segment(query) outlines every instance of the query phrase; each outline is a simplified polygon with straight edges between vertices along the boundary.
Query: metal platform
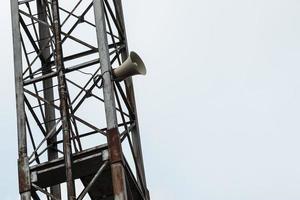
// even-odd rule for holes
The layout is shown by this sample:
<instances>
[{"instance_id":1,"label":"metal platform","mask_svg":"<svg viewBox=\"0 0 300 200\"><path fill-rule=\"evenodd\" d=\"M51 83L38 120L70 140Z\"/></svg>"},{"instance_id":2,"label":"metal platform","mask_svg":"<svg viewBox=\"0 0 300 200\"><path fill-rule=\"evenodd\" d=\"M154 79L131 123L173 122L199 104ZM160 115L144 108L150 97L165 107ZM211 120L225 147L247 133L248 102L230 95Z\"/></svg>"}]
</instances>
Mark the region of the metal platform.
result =
<instances>
[{"instance_id":1,"label":"metal platform","mask_svg":"<svg viewBox=\"0 0 300 200\"><path fill-rule=\"evenodd\" d=\"M73 155L73 163L72 167L74 179L80 179L84 186L87 187L92 180L95 175L98 171L108 160L108 156L107 145L102 145L92 148L91 148ZM30 169L32 183L42 188L46 188L66 182L66 173L64 159L60 158L48 162L33 166ZM89 195L92 200L113 200L113 191L111 173L111 169L109 165L107 166L100 175L94 182L88 192ZM128 190L129 198L133 200L143 200L143 192L139 190L137 183L127 163L125 162L126 175L128 182Z\"/></svg>"}]
</instances>

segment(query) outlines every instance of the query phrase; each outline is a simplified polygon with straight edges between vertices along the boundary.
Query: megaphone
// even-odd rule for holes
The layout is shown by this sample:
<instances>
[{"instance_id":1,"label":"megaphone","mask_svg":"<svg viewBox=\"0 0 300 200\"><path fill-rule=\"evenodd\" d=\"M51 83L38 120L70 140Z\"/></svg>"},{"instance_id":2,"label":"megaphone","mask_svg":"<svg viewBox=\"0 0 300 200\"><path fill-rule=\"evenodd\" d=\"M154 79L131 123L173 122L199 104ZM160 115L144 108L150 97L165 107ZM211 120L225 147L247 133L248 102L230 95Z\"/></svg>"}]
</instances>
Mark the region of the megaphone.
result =
<instances>
[{"instance_id":1,"label":"megaphone","mask_svg":"<svg viewBox=\"0 0 300 200\"><path fill-rule=\"evenodd\" d=\"M113 74L115 81L121 81L131 76L138 75L145 75L146 73L146 68L142 60L137 53L133 52L130 52L130 54L128 58L118 67L114 69L113 70Z\"/></svg>"}]
</instances>

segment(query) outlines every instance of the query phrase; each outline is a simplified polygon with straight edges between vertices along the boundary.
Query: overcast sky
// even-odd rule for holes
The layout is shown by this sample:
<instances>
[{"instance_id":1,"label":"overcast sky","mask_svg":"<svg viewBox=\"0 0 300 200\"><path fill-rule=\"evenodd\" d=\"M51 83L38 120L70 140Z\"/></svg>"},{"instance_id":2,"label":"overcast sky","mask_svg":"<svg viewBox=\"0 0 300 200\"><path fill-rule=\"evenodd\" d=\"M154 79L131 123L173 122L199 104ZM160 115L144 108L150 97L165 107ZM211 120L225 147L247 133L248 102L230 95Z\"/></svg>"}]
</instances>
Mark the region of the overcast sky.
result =
<instances>
[{"instance_id":1,"label":"overcast sky","mask_svg":"<svg viewBox=\"0 0 300 200\"><path fill-rule=\"evenodd\" d=\"M300 0L137 0L123 0L129 49L138 52L147 64L148 72L147 77L138 77L134 78L148 185L153 200L180 200L184 199L203 200L298 200L300 196L300 58ZM1 199L8 200L18 199L17 170L16 118L15 113L11 31L9 5L9 0L2 2L0 16L1 63L2 75L1 81L0 128L1 132L0 149L1 154L0 173L0 183Z\"/></svg>"}]
</instances>

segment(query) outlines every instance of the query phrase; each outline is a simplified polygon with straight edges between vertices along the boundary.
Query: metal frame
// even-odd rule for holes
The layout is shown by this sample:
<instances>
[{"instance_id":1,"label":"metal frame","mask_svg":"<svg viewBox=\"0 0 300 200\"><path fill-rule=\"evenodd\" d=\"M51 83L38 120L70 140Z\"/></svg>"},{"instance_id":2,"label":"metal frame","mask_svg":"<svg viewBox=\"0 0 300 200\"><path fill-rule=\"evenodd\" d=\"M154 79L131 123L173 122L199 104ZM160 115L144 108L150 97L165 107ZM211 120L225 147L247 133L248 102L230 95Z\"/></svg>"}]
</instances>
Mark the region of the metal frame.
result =
<instances>
[{"instance_id":1,"label":"metal frame","mask_svg":"<svg viewBox=\"0 0 300 200\"><path fill-rule=\"evenodd\" d=\"M65 3L57 0L11 0L16 98L17 107L19 184L21 200L38 200L42 199L61 200L103 199L128 200L150 199L145 176L133 85L131 77L121 82L115 81L111 73L112 69L119 66L128 56L128 48L121 0L79 0Z\"/></svg>"}]
</instances>

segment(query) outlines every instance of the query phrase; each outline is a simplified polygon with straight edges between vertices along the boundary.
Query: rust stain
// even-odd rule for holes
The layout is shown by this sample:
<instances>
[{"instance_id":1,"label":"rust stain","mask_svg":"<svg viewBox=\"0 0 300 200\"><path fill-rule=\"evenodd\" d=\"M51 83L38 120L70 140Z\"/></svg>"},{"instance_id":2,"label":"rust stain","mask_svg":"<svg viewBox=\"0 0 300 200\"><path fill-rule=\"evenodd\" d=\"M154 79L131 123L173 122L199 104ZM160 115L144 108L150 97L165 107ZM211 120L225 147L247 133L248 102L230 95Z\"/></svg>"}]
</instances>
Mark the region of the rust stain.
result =
<instances>
[{"instance_id":1,"label":"rust stain","mask_svg":"<svg viewBox=\"0 0 300 200\"><path fill-rule=\"evenodd\" d=\"M119 133L117 128L112 128L114 129L107 130L107 138L109 150L110 155L110 159L111 163L114 163L122 161L122 152L120 138Z\"/></svg>"},{"instance_id":2,"label":"rust stain","mask_svg":"<svg viewBox=\"0 0 300 200\"><path fill-rule=\"evenodd\" d=\"M123 178L124 176L122 168L124 168L123 167L121 163L116 163L111 166L112 170L115 174L115 176L112 176L114 185L113 186L114 194L118 196L122 196L123 193L124 195L125 187L124 189L125 183Z\"/></svg>"},{"instance_id":3,"label":"rust stain","mask_svg":"<svg viewBox=\"0 0 300 200\"><path fill-rule=\"evenodd\" d=\"M18 159L18 166L19 184L19 192L21 193L26 192L31 190L30 178L30 174L28 170L27 169L28 164L26 158L22 158Z\"/></svg>"}]
</instances>

